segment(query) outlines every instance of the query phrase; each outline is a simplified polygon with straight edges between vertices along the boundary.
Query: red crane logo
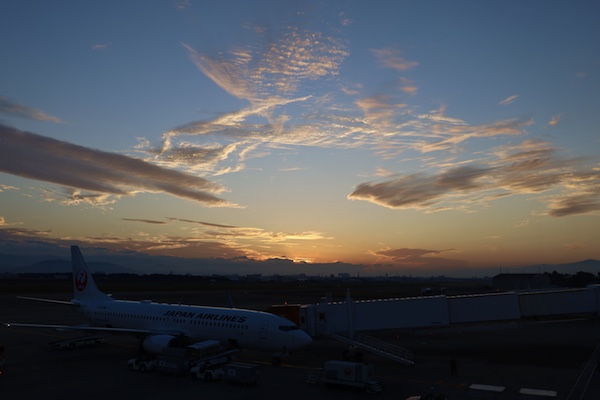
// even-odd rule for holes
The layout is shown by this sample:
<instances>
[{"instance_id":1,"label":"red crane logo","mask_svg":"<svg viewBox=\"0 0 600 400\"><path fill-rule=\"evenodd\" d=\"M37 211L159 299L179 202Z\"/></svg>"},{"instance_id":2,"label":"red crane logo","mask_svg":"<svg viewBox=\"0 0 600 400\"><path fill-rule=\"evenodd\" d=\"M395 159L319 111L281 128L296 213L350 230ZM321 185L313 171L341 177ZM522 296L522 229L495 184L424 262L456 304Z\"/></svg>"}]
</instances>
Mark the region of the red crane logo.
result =
<instances>
[{"instance_id":1,"label":"red crane logo","mask_svg":"<svg viewBox=\"0 0 600 400\"><path fill-rule=\"evenodd\" d=\"M88 280L87 272L83 271L78 271L75 278L75 285L77 289L77 290L82 291L86 288Z\"/></svg>"}]
</instances>

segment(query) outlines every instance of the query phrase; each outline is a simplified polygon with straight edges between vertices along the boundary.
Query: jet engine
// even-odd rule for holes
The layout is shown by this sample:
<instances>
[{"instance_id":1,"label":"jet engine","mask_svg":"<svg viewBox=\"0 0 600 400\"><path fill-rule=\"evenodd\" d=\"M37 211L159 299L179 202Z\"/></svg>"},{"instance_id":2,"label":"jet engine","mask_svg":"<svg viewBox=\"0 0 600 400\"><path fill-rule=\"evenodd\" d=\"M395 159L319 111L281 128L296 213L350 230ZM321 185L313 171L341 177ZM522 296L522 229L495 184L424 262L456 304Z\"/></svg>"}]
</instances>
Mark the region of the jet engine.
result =
<instances>
[{"instance_id":1,"label":"jet engine","mask_svg":"<svg viewBox=\"0 0 600 400\"><path fill-rule=\"evenodd\" d=\"M143 340L142 345L144 350L150 353L157 354L161 354L166 347L179 347L180 343L179 339L173 336L169 335L156 335L152 336L148 336Z\"/></svg>"}]
</instances>

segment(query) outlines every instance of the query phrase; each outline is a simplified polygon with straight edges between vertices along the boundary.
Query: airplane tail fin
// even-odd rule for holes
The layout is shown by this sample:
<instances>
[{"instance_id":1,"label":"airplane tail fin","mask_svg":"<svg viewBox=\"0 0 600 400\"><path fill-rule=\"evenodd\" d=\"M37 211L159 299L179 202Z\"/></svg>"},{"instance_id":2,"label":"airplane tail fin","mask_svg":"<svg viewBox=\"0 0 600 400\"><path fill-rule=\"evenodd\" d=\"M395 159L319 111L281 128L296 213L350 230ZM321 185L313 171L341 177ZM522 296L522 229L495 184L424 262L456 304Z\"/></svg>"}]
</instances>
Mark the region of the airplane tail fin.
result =
<instances>
[{"instance_id":1,"label":"airplane tail fin","mask_svg":"<svg viewBox=\"0 0 600 400\"><path fill-rule=\"evenodd\" d=\"M75 300L79 302L101 301L114 300L110 296L102 292L98 289L91 273L80 251L78 246L71 246L71 256L73 275L73 287Z\"/></svg>"}]
</instances>

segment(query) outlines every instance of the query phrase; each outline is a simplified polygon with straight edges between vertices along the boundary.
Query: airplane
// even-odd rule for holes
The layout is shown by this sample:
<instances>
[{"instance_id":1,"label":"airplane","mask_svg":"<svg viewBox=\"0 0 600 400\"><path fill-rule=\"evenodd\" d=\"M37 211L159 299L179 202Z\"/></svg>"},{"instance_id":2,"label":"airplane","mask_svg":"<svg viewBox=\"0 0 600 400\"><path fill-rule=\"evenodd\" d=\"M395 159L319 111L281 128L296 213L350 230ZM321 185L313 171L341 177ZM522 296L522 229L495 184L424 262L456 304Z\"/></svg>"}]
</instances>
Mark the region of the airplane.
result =
<instances>
[{"instance_id":1,"label":"airplane","mask_svg":"<svg viewBox=\"0 0 600 400\"><path fill-rule=\"evenodd\" d=\"M312 339L307 333L299 329L296 324L280 316L257 310L233 308L155 303L149 300L136 301L118 300L99 290L78 246L71 246L71 254L74 298L71 302L56 300L23 297L32 300L38 300L77 306L85 318L91 322L93 326L80 326L16 323L3 323L8 327L52 328L60 330L73 330L97 333L122 334L132 334L141 340L140 346L148 353L160 354L165 347L177 347L183 343L193 343L209 339L217 340L226 346L242 349L249 349L273 352L273 363L279 363L282 357L311 343Z\"/></svg>"}]
</instances>

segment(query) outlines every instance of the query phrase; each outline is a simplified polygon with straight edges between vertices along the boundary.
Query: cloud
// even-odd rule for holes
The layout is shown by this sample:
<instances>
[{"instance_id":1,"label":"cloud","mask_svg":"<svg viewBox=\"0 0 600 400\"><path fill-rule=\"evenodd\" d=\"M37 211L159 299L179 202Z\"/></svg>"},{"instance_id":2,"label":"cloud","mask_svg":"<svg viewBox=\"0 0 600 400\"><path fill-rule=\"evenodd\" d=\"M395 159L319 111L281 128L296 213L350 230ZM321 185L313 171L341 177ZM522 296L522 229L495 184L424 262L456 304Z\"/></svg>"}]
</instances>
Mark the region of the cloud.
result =
<instances>
[{"instance_id":1,"label":"cloud","mask_svg":"<svg viewBox=\"0 0 600 400\"><path fill-rule=\"evenodd\" d=\"M252 227L244 227L194 220L169 217L164 221L156 219L134 218L122 218L123 221L157 225L180 222L198 226L191 228L184 228L188 235L153 234L142 232L125 237L113 236L78 237L77 243L84 243L88 246L99 246L117 250L127 249L144 253L159 255L175 255L183 257L200 257L205 258L214 257L223 258L248 257L257 260L266 260L277 257L293 259L294 248L301 242L328 240L332 239L319 232L310 231L298 232L274 232ZM6 244L42 243L46 246L51 244L66 247L74 243L72 238L62 238L56 237L49 231L9 228L3 227L0 231L0 248Z\"/></svg>"},{"instance_id":2,"label":"cloud","mask_svg":"<svg viewBox=\"0 0 600 400\"><path fill-rule=\"evenodd\" d=\"M76 205L85 204L100 207L106 206L116 202L117 198L107 193L95 193L83 192L77 189L67 187L63 187L62 190L56 190L44 188L37 188L41 193L42 200L50 202L57 201L64 205Z\"/></svg>"},{"instance_id":3,"label":"cloud","mask_svg":"<svg viewBox=\"0 0 600 400\"><path fill-rule=\"evenodd\" d=\"M139 238L107 236L87 237L82 237L75 240L69 237L63 238L53 236L51 231L47 231L15 228L1 228L0 233L0 250L11 254L28 253L36 252L44 254L68 254L68 248L72 245L78 245L96 249L103 253L130 253L135 252L147 255L167 255L188 258L198 257L207 258L230 258L245 257L247 252L230 246L227 242L200 240L194 237L185 237L166 235L151 236L146 234Z\"/></svg>"},{"instance_id":4,"label":"cloud","mask_svg":"<svg viewBox=\"0 0 600 400\"><path fill-rule=\"evenodd\" d=\"M263 260L275 257L279 257L283 254L293 253L293 249L299 242L328 240L333 239L319 232L312 231L296 232L275 232L269 231L259 228L238 226L186 219L169 217L168 220L174 222L181 222L194 225L201 225L197 228L193 228L189 240L191 244L197 241L221 243L224 246L257 260ZM160 242L166 242L162 238Z\"/></svg>"},{"instance_id":5,"label":"cloud","mask_svg":"<svg viewBox=\"0 0 600 400\"><path fill-rule=\"evenodd\" d=\"M19 190L19 188L12 186L0 184L0 192L2 192L8 190Z\"/></svg>"},{"instance_id":6,"label":"cloud","mask_svg":"<svg viewBox=\"0 0 600 400\"><path fill-rule=\"evenodd\" d=\"M347 198L354 200L364 200L386 207L396 209L414 209L430 212L452 209L471 211L501 197L523 194L533 194L535 198L547 204L547 215L556 217L569 215L597 213L600 209L600 171L586 167L581 159L564 159L557 156L555 151L542 141L523 141L520 146L506 146L495 149L489 157L481 161L455 167L449 167L435 174L420 173L400 176L381 182L363 182ZM553 196L543 195L551 190L560 194Z\"/></svg>"},{"instance_id":7,"label":"cloud","mask_svg":"<svg viewBox=\"0 0 600 400\"><path fill-rule=\"evenodd\" d=\"M441 202L444 196L457 191L474 191L483 185L479 180L491 171L485 168L467 167L459 167L444 172L436 176L421 173L403 176L379 183L362 183L347 197L351 199L366 200L390 208L406 208L427 209Z\"/></svg>"},{"instance_id":8,"label":"cloud","mask_svg":"<svg viewBox=\"0 0 600 400\"><path fill-rule=\"evenodd\" d=\"M208 77L233 96L254 102L258 100L295 92L302 81L313 81L336 76L339 72L341 64L348 54L345 44L337 38L318 32L288 26L274 34L275 27L252 30L248 35L255 38L250 45L232 48L227 52L214 57L199 52L190 45L183 44L196 66Z\"/></svg>"},{"instance_id":9,"label":"cloud","mask_svg":"<svg viewBox=\"0 0 600 400\"><path fill-rule=\"evenodd\" d=\"M239 144L235 143L221 146L216 144L209 144L205 145L195 144L183 141L178 142L177 145L172 145L172 140L167 137L163 143L162 148L158 149L149 148L146 151L154 156L153 161L158 164L170 168L185 168L190 171L212 171L216 170L219 163L228 159L231 154L238 148Z\"/></svg>"},{"instance_id":10,"label":"cloud","mask_svg":"<svg viewBox=\"0 0 600 400\"><path fill-rule=\"evenodd\" d=\"M190 232L189 236L181 236L163 235L155 236L152 240L156 243L150 250L156 251L173 250L178 249L183 252L200 249L199 242L216 248L227 249L231 252L258 260L264 260L286 254L295 247L298 242L322 240L328 240L332 239L320 233L312 231L298 232L272 232L260 228L237 226L182 218L168 217L167 222L153 219L122 218L122 220L130 222L138 222L150 224L163 224L180 222L185 224L200 225L192 229L185 228ZM143 243L151 240L144 234L141 238L137 239L129 237L120 239L116 238L110 239L114 242L123 241L127 242L134 241ZM97 238L97 240L106 242L107 238ZM149 250L146 246L144 250Z\"/></svg>"},{"instance_id":11,"label":"cloud","mask_svg":"<svg viewBox=\"0 0 600 400\"><path fill-rule=\"evenodd\" d=\"M352 139L363 147L372 146L377 149L380 155L388 159L397 157L402 151L415 150L421 153L427 153L444 151L457 152L462 150L465 142L476 139L493 138L501 136L513 136L526 134L525 127L533 124L533 120L527 117L506 119L478 125L470 125L466 120L446 115L446 107L442 106L436 110L420 113L415 109L406 104L395 102L393 97L388 95L380 95L358 100L354 103L360 108L364 115L360 122L346 125L348 131L355 132L353 136L348 135L344 136L348 141Z\"/></svg>"},{"instance_id":12,"label":"cloud","mask_svg":"<svg viewBox=\"0 0 600 400\"><path fill-rule=\"evenodd\" d=\"M92 50L96 51L105 50L110 46L110 43L100 43L96 44L92 44L91 46Z\"/></svg>"},{"instance_id":13,"label":"cloud","mask_svg":"<svg viewBox=\"0 0 600 400\"><path fill-rule=\"evenodd\" d=\"M4 245L5 244L10 242L14 243L17 242L26 242L24 241L43 243L47 238L49 242L53 240L49 237L51 231L45 230L38 230L22 228L4 228L0 230L0 243Z\"/></svg>"},{"instance_id":14,"label":"cloud","mask_svg":"<svg viewBox=\"0 0 600 400\"><path fill-rule=\"evenodd\" d=\"M407 106L405 104L399 103L395 103L391 96L385 95L377 95L371 97L360 99L355 101L355 104L360 108L364 115L367 122L372 124L375 123L379 124L384 123L390 123L392 119L397 112L396 110Z\"/></svg>"},{"instance_id":15,"label":"cloud","mask_svg":"<svg viewBox=\"0 0 600 400\"><path fill-rule=\"evenodd\" d=\"M186 219L170 217L166 220L171 221L189 223L202 225L210 227L224 228L228 229L235 228L239 228L235 226L219 224L206 222L202 221L198 221ZM145 219L122 218L123 221L134 222L140 222L150 224L168 224L164 221Z\"/></svg>"},{"instance_id":16,"label":"cloud","mask_svg":"<svg viewBox=\"0 0 600 400\"><path fill-rule=\"evenodd\" d=\"M140 222L150 224L166 224L166 222L165 221L161 221L144 219L138 219L126 218L122 218L123 221L134 222Z\"/></svg>"},{"instance_id":17,"label":"cloud","mask_svg":"<svg viewBox=\"0 0 600 400\"><path fill-rule=\"evenodd\" d=\"M343 43L334 37L324 35L320 32L292 28L284 33L280 39L270 45L268 51L264 54L264 58L257 69L259 79L273 81L275 88L284 92L291 92L296 90L298 82L304 80L314 80L337 75L341 64L348 54Z\"/></svg>"},{"instance_id":18,"label":"cloud","mask_svg":"<svg viewBox=\"0 0 600 400\"><path fill-rule=\"evenodd\" d=\"M248 74L244 68L250 60L249 54L235 53L232 60L223 59L217 60L198 52L187 44L183 44L188 51L190 57L197 67L209 78L219 86L233 96L244 99L251 99L255 97L254 90L246 78Z\"/></svg>"},{"instance_id":19,"label":"cloud","mask_svg":"<svg viewBox=\"0 0 600 400\"><path fill-rule=\"evenodd\" d=\"M598 189L598 182L600 182L600 177L596 176L596 186L590 188L583 193L565 194L551 200L551 205L548 214L554 217L560 217L579 214L600 214L600 189Z\"/></svg>"},{"instance_id":20,"label":"cloud","mask_svg":"<svg viewBox=\"0 0 600 400\"><path fill-rule=\"evenodd\" d=\"M432 250L418 249L402 248L400 249L396 249L378 250L375 254L389 258L398 261L420 259L425 255L430 254L439 254L444 251L449 251L447 250Z\"/></svg>"},{"instance_id":21,"label":"cloud","mask_svg":"<svg viewBox=\"0 0 600 400\"><path fill-rule=\"evenodd\" d=\"M588 243L586 242L575 242L571 243L567 243L563 246L566 248L570 250L575 250L588 249L589 247Z\"/></svg>"},{"instance_id":22,"label":"cloud","mask_svg":"<svg viewBox=\"0 0 600 400\"><path fill-rule=\"evenodd\" d=\"M190 0L178 0L174 2L174 3L177 9L182 11L185 10L190 9L192 6L190 2Z\"/></svg>"},{"instance_id":23,"label":"cloud","mask_svg":"<svg viewBox=\"0 0 600 400\"><path fill-rule=\"evenodd\" d=\"M272 35L275 25L264 29L248 30L248 44L232 47L227 51L212 56L197 50L188 44L184 44L192 60L203 73L231 95L248 101L252 104L239 110L223 114L211 119L192 122L175 128L165 133L163 143L158 148L146 150L153 156L152 162L168 167L185 168L192 172L209 172L215 175L239 171L247 167L244 162L250 154L260 157L285 146L306 146L348 148L372 148L381 156L389 158L411 149L425 153L437 151L458 150L463 143L471 139L524 134L524 127L533 124L532 118L514 118L478 125L471 125L466 121L445 115L445 108L419 115L404 102L398 100L417 93L418 88L411 80L401 77L391 88L393 92L354 99L353 104L363 115L355 117L356 110L347 106L341 107L334 91L322 95L325 84L337 76L347 53L345 42L324 34L296 28L288 28L278 31L281 35ZM418 65L415 61L407 60L399 50L387 48L371 50L381 65L399 71L405 71ZM337 84L331 87L345 97L358 95L359 89L349 92L347 84ZM310 82L318 82L320 91L310 91ZM312 95L289 97L302 89ZM181 140L181 136L194 136L194 142ZM250 37L258 39L251 44ZM265 123L256 123L262 118ZM354 87L361 88L358 82Z\"/></svg>"},{"instance_id":24,"label":"cloud","mask_svg":"<svg viewBox=\"0 0 600 400\"><path fill-rule=\"evenodd\" d=\"M0 97L0 114L11 115L27 119L42 121L46 121L58 123L64 123L61 119L47 114L38 110L31 108L27 106L15 103L10 100L6 97Z\"/></svg>"},{"instance_id":25,"label":"cloud","mask_svg":"<svg viewBox=\"0 0 600 400\"><path fill-rule=\"evenodd\" d=\"M70 188L72 198L76 200L78 196L116 196L133 195L139 192L163 193L213 206L233 206L226 201L213 195L224 190L221 186L202 178L163 168L138 159L118 154L91 149L0 125L0 171L22 177L56 184ZM92 193L82 194L80 190Z\"/></svg>"},{"instance_id":26,"label":"cloud","mask_svg":"<svg viewBox=\"0 0 600 400\"><path fill-rule=\"evenodd\" d=\"M205 234L216 235L214 237L258 240L264 243L279 243L292 240L311 240L330 239L321 233L312 231L300 232L276 232L266 231L260 228L235 226L197 221L186 219L172 218L168 220L201 225L216 229L204 231Z\"/></svg>"},{"instance_id":27,"label":"cloud","mask_svg":"<svg viewBox=\"0 0 600 400\"><path fill-rule=\"evenodd\" d=\"M556 115L555 117L554 115L548 123L549 126L557 126L560 121L561 116L560 115Z\"/></svg>"},{"instance_id":28,"label":"cloud","mask_svg":"<svg viewBox=\"0 0 600 400\"><path fill-rule=\"evenodd\" d=\"M375 49L371 50L381 65L387 68L394 69L398 71L404 71L415 67L419 65L419 63L414 61L410 61L404 58L399 50L387 48L388 49Z\"/></svg>"},{"instance_id":29,"label":"cloud","mask_svg":"<svg viewBox=\"0 0 600 400\"><path fill-rule=\"evenodd\" d=\"M248 137L261 139L261 135L256 135L256 132L269 134L274 132L273 126L257 124L249 124L245 122L250 118L258 116L265 118L269 118L272 112L279 107L304 102L310 99L310 96L296 98L271 98L267 100L258 102L250 106L237 111L223 114L211 120L205 121L198 121L185 124L175 128L165 133L165 139L168 140L174 136L189 135L207 135L211 133L218 133L224 136L235 138L244 138ZM171 143L165 142L163 146L168 147Z\"/></svg>"},{"instance_id":30,"label":"cloud","mask_svg":"<svg viewBox=\"0 0 600 400\"><path fill-rule=\"evenodd\" d=\"M498 103L500 105L507 105L512 103L520 96L516 95L514 95L505 99Z\"/></svg>"},{"instance_id":31,"label":"cloud","mask_svg":"<svg viewBox=\"0 0 600 400\"><path fill-rule=\"evenodd\" d=\"M400 78L400 83L401 85L400 90L405 93L413 96L417 93L418 89L418 87L410 80L404 77Z\"/></svg>"},{"instance_id":32,"label":"cloud","mask_svg":"<svg viewBox=\"0 0 600 400\"><path fill-rule=\"evenodd\" d=\"M494 122L489 124L475 125L471 126L461 121L442 119L438 116L433 116L442 123L435 124L431 128L431 134L442 139L437 141L420 143L414 147L425 154L427 152L454 149L458 145L470 139L479 138L486 138L500 136L522 135L526 132L522 129L534 123L531 118L513 118Z\"/></svg>"},{"instance_id":33,"label":"cloud","mask_svg":"<svg viewBox=\"0 0 600 400\"><path fill-rule=\"evenodd\" d=\"M405 248L397 249L386 249L374 251L372 254L378 259L377 264L371 267L372 272L385 269L396 270L400 268L405 272L416 273L434 270L439 273L445 270L453 270L457 268L463 268L467 267L466 261L439 257L440 254L454 251L454 249L437 250Z\"/></svg>"},{"instance_id":34,"label":"cloud","mask_svg":"<svg viewBox=\"0 0 600 400\"><path fill-rule=\"evenodd\" d=\"M206 275L215 274L225 275L234 274L246 275L258 273L284 275L289 274L328 275L343 272L355 274L362 269L362 265L354 265L340 262L326 263L295 262L292 258L284 256L261 259L253 259L243 250L230 247L226 242L202 241L195 238L170 236L154 237L147 236L139 240L115 237L87 237L76 240L69 238L52 238L48 232L20 229L9 229L1 228L0 233L0 253L15 255L25 255L38 254L49 255L62 259L68 258L69 246L78 245L84 248L86 256L92 261L101 261L125 266L140 273L149 274L153 273L198 274Z\"/></svg>"},{"instance_id":35,"label":"cloud","mask_svg":"<svg viewBox=\"0 0 600 400\"><path fill-rule=\"evenodd\" d=\"M348 52L345 43L336 37L320 32L283 25L272 24L268 26L247 26L247 44L237 45L217 54L209 54L198 50L189 44L183 44L193 62L203 74L232 96L250 102L248 106L236 111L226 113L209 120L197 121L182 125L165 133L162 145L157 149L145 149L155 157L153 161L167 166L185 168L195 172L199 170L214 171L218 174L234 172L245 168L242 159L262 145L273 147L280 145L302 143L307 145L328 138L327 132L318 127L305 129L301 125L292 126L289 108L298 105L304 115L307 109L319 109L331 99L322 100L310 95L293 96L297 92L315 83L321 90L327 81L334 81ZM185 142L175 137L195 136L197 140L209 135L214 138L211 144ZM240 156L237 164L221 167L217 165L231 159L235 155ZM214 140L228 140L228 144L216 145ZM305 115L304 122L311 117ZM306 134L311 131L312 138Z\"/></svg>"},{"instance_id":36,"label":"cloud","mask_svg":"<svg viewBox=\"0 0 600 400\"><path fill-rule=\"evenodd\" d=\"M460 152L469 140L526 134L525 128L534 123L530 117L514 118L473 125L462 119L446 115L444 106L431 112L421 113L402 100L418 92L417 84L402 76L393 83L385 93L356 98L363 88L360 83L341 83L335 80L348 53L344 40L306 29L279 27L274 24L266 28L253 26L248 32L247 43L232 47L221 53L202 52L188 44L183 45L200 71L232 96L249 101L248 106L207 119L183 124L164 133L162 143L155 148L144 148L152 162L165 167L182 168L194 173L209 173L215 176L244 170L249 157L262 157L278 149L300 146L373 149L379 157L390 159L410 150L426 153L445 151ZM371 50L381 66L403 72L417 66L418 62L407 60L399 50L391 48ZM333 82L330 92L325 93L328 82ZM319 90L311 90L311 85L316 82ZM516 94L504 101L514 101ZM353 96L349 105L348 96Z\"/></svg>"},{"instance_id":37,"label":"cloud","mask_svg":"<svg viewBox=\"0 0 600 400\"><path fill-rule=\"evenodd\" d=\"M201 221L196 221L187 219L175 218L168 218L169 220L174 221L178 221L187 223L198 224L207 226L211 227L224 228L229 229L234 228L238 228L237 226L227 225L212 223Z\"/></svg>"},{"instance_id":38,"label":"cloud","mask_svg":"<svg viewBox=\"0 0 600 400\"><path fill-rule=\"evenodd\" d=\"M195 121L174 128L164 133L161 145L153 148L147 140L141 138L136 150L149 154L151 162L170 168L183 168L194 173L210 171L215 175L242 170L245 166L243 162L250 153L258 154L257 149L262 145L272 147L289 144L312 145L325 145L327 139L331 138L331 129L322 129L320 121L318 128L306 124L283 126L288 117L272 117L273 112L279 107L292 105L296 103L304 103L310 100L310 96L298 98L274 98L258 102L240 110L220 115L211 120ZM265 123L249 123L248 119L265 118ZM194 137L195 143L190 140L182 140L183 136ZM224 167L220 166L227 161L234 163ZM234 157L238 156L237 163Z\"/></svg>"}]
</instances>

